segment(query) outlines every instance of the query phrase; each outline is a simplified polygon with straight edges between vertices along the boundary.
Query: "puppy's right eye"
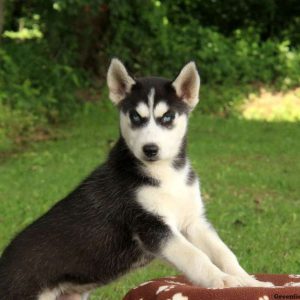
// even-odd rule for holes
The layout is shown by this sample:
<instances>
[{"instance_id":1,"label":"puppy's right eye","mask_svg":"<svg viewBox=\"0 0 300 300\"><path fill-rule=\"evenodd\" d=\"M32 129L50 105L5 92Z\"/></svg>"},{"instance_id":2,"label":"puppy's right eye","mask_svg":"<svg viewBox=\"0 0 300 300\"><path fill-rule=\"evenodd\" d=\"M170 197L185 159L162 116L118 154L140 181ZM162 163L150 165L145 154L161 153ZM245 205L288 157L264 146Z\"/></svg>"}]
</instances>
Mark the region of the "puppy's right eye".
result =
<instances>
[{"instance_id":1,"label":"puppy's right eye","mask_svg":"<svg viewBox=\"0 0 300 300\"><path fill-rule=\"evenodd\" d=\"M134 110L135 111L130 111L129 115L131 122L135 125L139 125L143 123L143 118Z\"/></svg>"}]
</instances>

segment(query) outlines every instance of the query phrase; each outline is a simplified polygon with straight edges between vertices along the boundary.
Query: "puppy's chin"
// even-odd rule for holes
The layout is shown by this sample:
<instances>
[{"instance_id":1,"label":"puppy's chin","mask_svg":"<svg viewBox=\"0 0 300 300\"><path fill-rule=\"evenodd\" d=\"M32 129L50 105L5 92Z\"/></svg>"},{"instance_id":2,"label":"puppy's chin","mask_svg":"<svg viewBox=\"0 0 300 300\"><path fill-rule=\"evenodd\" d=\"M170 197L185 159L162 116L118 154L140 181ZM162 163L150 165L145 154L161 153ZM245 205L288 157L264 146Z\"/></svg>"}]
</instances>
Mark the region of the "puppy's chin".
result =
<instances>
[{"instance_id":1,"label":"puppy's chin","mask_svg":"<svg viewBox=\"0 0 300 300\"><path fill-rule=\"evenodd\" d=\"M152 163L150 162L156 162L160 160L159 157L155 157L151 158L147 157L145 157L144 156L143 161L148 162Z\"/></svg>"},{"instance_id":2,"label":"puppy's chin","mask_svg":"<svg viewBox=\"0 0 300 300\"><path fill-rule=\"evenodd\" d=\"M175 159L173 158L159 156L151 158L143 156L142 158L139 158L139 160L146 164L152 164L167 163L171 162Z\"/></svg>"},{"instance_id":3,"label":"puppy's chin","mask_svg":"<svg viewBox=\"0 0 300 300\"><path fill-rule=\"evenodd\" d=\"M158 162L162 160L159 156L154 157L150 158L144 155L145 154L137 153L139 154L134 154L137 159L143 163L146 164Z\"/></svg>"}]
</instances>

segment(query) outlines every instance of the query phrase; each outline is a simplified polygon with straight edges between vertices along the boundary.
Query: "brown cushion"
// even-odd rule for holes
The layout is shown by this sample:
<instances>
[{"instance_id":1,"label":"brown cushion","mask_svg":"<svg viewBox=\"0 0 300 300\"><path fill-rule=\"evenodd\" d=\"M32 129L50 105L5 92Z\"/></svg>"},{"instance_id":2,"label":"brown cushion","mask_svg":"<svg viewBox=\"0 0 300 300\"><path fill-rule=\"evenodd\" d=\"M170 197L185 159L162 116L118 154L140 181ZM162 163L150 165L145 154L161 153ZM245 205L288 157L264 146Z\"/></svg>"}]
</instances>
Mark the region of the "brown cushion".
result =
<instances>
[{"instance_id":1,"label":"brown cushion","mask_svg":"<svg viewBox=\"0 0 300 300\"><path fill-rule=\"evenodd\" d=\"M229 300L250 299L256 300L291 299L300 299L300 275L276 274L258 274L254 276L259 280L271 282L275 284L275 287L266 288L258 287L243 287L219 289L212 289L204 288L191 284L182 276L164 278L154 279L141 284L127 293L123 300L211 300L218 300L216 299Z\"/></svg>"}]
</instances>

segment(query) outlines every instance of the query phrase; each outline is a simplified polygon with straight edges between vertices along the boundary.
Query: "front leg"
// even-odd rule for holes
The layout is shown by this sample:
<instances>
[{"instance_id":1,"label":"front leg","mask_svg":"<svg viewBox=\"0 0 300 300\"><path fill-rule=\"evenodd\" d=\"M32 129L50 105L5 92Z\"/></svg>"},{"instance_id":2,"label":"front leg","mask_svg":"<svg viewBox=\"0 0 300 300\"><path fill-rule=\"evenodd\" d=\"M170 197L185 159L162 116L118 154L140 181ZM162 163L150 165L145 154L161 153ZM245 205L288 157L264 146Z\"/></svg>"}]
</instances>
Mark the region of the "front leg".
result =
<instances>
[{"instance_id":1,"label":"front leg","mask_svg":"<svg viewBox=\"0 0 300 300\"><path fill-rule=\"evenodd\" d=\"M239 277L243 279L244 283L243 285L252 286L272 286L273 284L266 282L261 282L257 280L253 277L248 274L240 265L235 255L229 248L220 238L216 232L206 221L201 222L197 221L187 228L186 233L187 239L197 247L207 254L214 264L220 268L225 273Z\"/></svg>"},{"instance_id":2,"label":"front leg","mask_svg":"<svg viewBox=\"0 0 300 300\"><path fill-rule=\"evenodd\" d=\"M181 271L194 283L205 287L218 288L238 286L242 286L243 284L240 279L222 272L218 267L214 265L206 254L191 243L176 229L164 224L160 227L156 224L155 226L149 227L145 230L140 230L136 237L142 247L156 256L164 259L168 261Z\"/></svg>"},{"instance_id":3,"label":"front leg","mask_svg":"<svg viewBox=\"0 0 300 300\"><path fill-rule=\"evenodd\" d=\"M248 275L246 271L240 266L236 257L232 251L228 247L220 238L214 229L209 224L205 222L201 223L198 220L187 228L186 232L186 236L188 240L198 248L205 252L216 266L226 273L233 275L238 275L242 276L244 275Z\"/></svg>"}]
</instances>

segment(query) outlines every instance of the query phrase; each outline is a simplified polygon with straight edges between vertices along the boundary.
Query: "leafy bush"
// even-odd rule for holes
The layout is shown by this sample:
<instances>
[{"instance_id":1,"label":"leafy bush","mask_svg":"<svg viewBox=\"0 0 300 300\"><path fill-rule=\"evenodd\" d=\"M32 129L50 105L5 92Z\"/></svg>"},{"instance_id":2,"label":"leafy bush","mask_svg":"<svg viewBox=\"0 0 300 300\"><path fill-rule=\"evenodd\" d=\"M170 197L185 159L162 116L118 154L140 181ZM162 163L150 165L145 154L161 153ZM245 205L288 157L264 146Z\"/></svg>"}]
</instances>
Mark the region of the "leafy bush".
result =
<instances>
[{"instance_id":1,"label":"leafy bush","mask_svg":"<svg viewBox=\"0 0 300 300\"><path fill-rule=\"evenodd\" d=\"M21 136L26 137L33 133L35 127L45 126L50 123L56 123L70 116L79 106L79 102L77 98L76 91L85 85L83 71L78 71L67 65L57 63L49 58L49 53L43 52L45 48L35 43L27 43L18 47L13 44L8 44L0 50L0 132L1 144L5 143L5 136L15 141Z\"/></svg>"},{"instance_id":2,"label":"leafy bush","mask_svg":"<svg viewBox=\"0 0 300 300\"><path fill-rule=\"evenodd\" d=\"M124 4L114 8L111 12L112 39L107 52L109 56L118 56L124 59L135 72L161 74L170 76L180 69L183 63L193 59L198 63L204 82L221 84L226 83L244 83L259 82L270 83L276 81L280 82L290 76L290 85L299 84L300 80L299 57L300 49L290 47L289 41L269 40L262 42L256 29L250 28L244 30L238 29L234 31L232 36L227 37L210 27L203 27L197 19L191 18L185 25L173 23L168 18L168 13L163 4L155 2L149 2L137 12L137 6L128 7Z\"/></svg>"},{"instance_id":3,"label":"leafy bush","mask_svg":"<svg viewBox=\"0 0 300 300\"><path fill-rule=\"evenodd\" d=\"M9 105L10 107L44 115L52 120L55 120L55 116L68 114L73 108L76 101L76 97L73 92L80 87L83 81L81 73L74 69L68 65L59 64L47 57L47 53L42 53L46 49L35 44L25 43L21 48L10 44L4 49L0 49L0 58L1 62L0 73L0 101L5 104Z\"/></svg>"}]
</instances>

